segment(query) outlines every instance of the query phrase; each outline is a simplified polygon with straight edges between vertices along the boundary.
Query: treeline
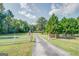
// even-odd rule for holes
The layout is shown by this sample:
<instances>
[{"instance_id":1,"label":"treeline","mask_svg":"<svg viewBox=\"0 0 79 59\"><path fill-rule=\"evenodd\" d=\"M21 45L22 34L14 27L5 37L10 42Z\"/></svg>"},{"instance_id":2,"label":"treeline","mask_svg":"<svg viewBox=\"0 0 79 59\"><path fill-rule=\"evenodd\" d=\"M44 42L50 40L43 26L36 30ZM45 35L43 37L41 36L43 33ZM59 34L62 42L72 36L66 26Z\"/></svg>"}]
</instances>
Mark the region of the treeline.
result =
<instances>
[{"instance_id":1,"label":"treeline","mask_svg":"<svg viewBox=\"0 0 79 59\"><path fill-rule=\"evenodd\" d=\"M13 14L10 10L6 10L3 5L4 4L0 3L0 32L1 34L12 33L17 33L21 32L19 33L24 32L28 32L29 30L29 26L27 22L25 21L20 20L22 19L15 19Z\"/></svg>"},{"instance_id":2,"label":"treeline","mask_svg":"<svg viewBox=\"0 0 79 59\"><path fill-rule=\"evenodd\" d=\"M71 35L73 38L73 34L78 34L79 32L79 18L68 18L64 17L60 20L58 20L58 18L54 13L50 18L47 24L46 25L46 32L50 34L55 34L55 37L58 37L59 34L64 34L65 36L66 37L68 36L66 35Z\"/></svg>"},{"instance_id":3,"label":"treeline","mask_svg":"<svg viewBox=\"0 0 79 59\"><path fill-rule=\"evenodd\" d=\"M79 32L79 17L75 18L68 18L64 17L60 20L59 21L58 17L54 14L52 15L51 16L47 22L46 19L44 17L40 17L37 22L37 29L40 31L42 31L42 33L46 33L50 35L51 37L51 35L55 37L55 38L59 37L60 34L64 34L64 35L66 38L68 34L68 36L71 35L69 36L74 37L73 33L74 34L78 34ZM40 19L41 19L41 20L40 21Z\"/></svg>"}]
</instances>

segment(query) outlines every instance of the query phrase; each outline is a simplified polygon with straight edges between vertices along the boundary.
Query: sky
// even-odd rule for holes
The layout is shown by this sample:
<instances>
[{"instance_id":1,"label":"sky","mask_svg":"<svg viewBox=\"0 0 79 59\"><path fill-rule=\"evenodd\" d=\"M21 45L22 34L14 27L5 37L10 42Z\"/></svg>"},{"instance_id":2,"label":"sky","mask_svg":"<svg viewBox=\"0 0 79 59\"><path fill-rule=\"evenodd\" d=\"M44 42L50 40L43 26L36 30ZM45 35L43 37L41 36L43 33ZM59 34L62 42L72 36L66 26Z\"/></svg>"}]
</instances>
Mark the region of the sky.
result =
<instances>
[{"instance_id":1,"label":"sky","mask_svg":"<svg viewBox=\"0 0 79 59\"><path fill-rule=\"evenodd\" d=\"M14 15L15 18L21 19L28 22L30 24L35 24L39 17L43 16L44 17L48 20L53 13L57 15L60 20L62 17L78 17L79 15L79 4L77 3L5 3L3 4L5 8L5 10L9 10L7 9L11 10Z\"/></svg>"}]
</instances>

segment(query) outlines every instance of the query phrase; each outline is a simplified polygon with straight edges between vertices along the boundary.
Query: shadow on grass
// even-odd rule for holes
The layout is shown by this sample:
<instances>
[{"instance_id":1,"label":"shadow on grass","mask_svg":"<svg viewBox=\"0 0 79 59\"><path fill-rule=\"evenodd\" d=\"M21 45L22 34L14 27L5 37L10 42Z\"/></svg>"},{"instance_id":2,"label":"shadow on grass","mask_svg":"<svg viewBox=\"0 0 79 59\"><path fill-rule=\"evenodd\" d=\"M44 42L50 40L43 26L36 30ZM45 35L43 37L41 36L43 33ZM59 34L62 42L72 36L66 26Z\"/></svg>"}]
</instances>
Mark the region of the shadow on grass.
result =
<instances>
[{"instance_id":1,"label":"shadow on grass","mask_svg":"<svg viewBox=\"0 0 79 59\"><path fill-rule=\"evenodd\" d=\"M18 43L8 43L8 44L0 44L0 46L9 46L9 45L25 44L25 43L31 43L31 42L18 42ZM32 41L33 42L33 41Z\"/></svg>"},{"instance_id":2,"label":"shadow on grass","mask_svg":"<svg viewBox=\"0 0 79 59\"><path fill-rule=\"evenodd\" d=\"M0 41L2 39L9 39L20 38L18 37L0 37Z\"/></svg>"},{"instance_id":3,"label":"shadow on grass","mask_svg":"<svg viewBox=\"0 0 79 59\"><path fill-rule=\"evenodd\" d=\"M8 53L0 53L0 56L8 56Z\"/></svg>"},{"instance_id":4,"label":"shadow on grass","mask_svg":"<svg viewBox=\"0 0 79 59\"><path fill-rule=\"evenodd\" d=\"M29 41L32 42L37 42L35 41Z\"/></svg>"}]
</instances>

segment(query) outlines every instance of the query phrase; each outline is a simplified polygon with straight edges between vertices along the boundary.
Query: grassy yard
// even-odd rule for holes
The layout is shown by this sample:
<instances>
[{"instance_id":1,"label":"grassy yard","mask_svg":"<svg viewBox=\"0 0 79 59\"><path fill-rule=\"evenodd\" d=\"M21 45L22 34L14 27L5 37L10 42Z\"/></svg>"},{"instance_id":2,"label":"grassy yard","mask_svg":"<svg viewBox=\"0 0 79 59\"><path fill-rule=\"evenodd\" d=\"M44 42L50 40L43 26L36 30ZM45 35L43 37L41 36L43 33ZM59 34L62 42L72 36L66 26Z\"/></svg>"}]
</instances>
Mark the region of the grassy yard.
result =
<instances>
[{"instance_id":1,"label":"grassy yard","mask_svg":"<svg viewBox=\"0 0 79 59\"><path fill-rule=\"evenodd\" d=\"M32 54L32 49L34 42L30 42L29 39L29 35L25 33L18 33L16 34L10 34L4 35L0 35L0 55L2 55L3 53L3 55L16 56L28 56ZM33 39L32 37L33 41L35 40Z\"/></svg>"},{"instance_id":2,"label":"grassy yard","mask_svg":"<svg viewBox=\"0 0 79 59\"><path fill-rule=\"evenodd\" d=\"M67 40L69 39L64 40L60 39L50 39L52 40L48 40L48 42L58 47L63 49L68 52L72 55L77 56L79 56L79 40L78 39L74 40L75 39ZM49 37L46 35L39 35L45 38L46 39Z\"/></svg>"}]
</instances>

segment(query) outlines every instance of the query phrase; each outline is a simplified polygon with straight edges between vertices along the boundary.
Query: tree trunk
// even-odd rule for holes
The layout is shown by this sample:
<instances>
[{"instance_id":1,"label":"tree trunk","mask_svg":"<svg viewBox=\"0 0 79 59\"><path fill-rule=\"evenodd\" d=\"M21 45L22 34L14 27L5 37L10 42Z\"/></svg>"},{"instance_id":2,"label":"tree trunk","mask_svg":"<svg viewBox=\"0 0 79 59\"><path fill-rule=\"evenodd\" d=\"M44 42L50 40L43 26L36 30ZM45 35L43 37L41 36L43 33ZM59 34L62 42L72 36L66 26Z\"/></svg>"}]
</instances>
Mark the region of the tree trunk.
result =
<instances>
[{"instance_id":1,"label":"tree trunk","mask_svg":"<svg viewBox=\"0 0 79 59\"><path fill-rule=\"evenodd\" d=\"M66 32L64 37L66 40L67 36L67 35Z\"/></svg>"},{"instance_id":2,"label":"tree trunk","mask_svg":"<svg viewBox=\"0 0 79 59\"><path fill-rule=\"evenodd\" d=\"M50 37L48 33L48 39L49 41L49 37Z\"/></svg>"},{"instance_id":3,"label":"tree trunk","mask_svg":"<svg viewBox=\"0 0 79 59\"><path fill-rule=\"evenodd\" d=\"M73 32L71 35L72 39L74 38Z\"/></svg>"},{"instance_id":4,"label":"tree trunk","mask_svg":"<svg viewBox=\"0 0 79 59\"><path fill-rule=\"evenodd\" d=\"M55 34L55 39L59 38L59 34Z\"/></svg>"}]
</instances>

